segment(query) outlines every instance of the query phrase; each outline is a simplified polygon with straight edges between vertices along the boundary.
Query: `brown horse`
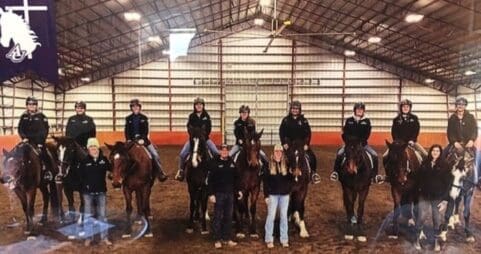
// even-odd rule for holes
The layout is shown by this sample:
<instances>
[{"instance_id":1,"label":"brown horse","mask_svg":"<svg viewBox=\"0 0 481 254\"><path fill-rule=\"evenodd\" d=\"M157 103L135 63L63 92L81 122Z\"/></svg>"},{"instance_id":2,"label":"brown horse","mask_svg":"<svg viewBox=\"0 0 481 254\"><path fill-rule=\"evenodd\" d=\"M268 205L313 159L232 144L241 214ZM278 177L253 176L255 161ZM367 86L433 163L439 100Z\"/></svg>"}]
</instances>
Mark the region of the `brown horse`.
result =
<instances>
[{"instance_id":1,"label":"brown horse","mask_svg":"<svg viewBox=\"0 0 481 254\"><path fill-rule=\"evenodd\" d=\"M365 201L367 197L371 183L372 169L372 164L364 148L363 148L359 139L354 137L347 137L345 147L344 146L345 156L339 174L339 179L342 185L344 206L346 211L347 223L347 229L344 238L347 240L353 240L355 235L360 243L368 240L362 228ZM359 197L357 215L354 212L354 206L358 195Z\"/></svg>"},{"instance_id":2,"label":"brown horse","mask_svg":"<svg viewBox=\"0 0 481 254\"><path fill-rule=\"evenodd\" d=\"M211 158L207 147L206 138L206 132L205 128L194 127L189 129L190 141L190 155L185 167L186 177L190 199L190 213L188 225L186 232L190 234L193 233L194 224L194 220L200 219L201 227L201 234L208 234L206 219L207 207L207 201L208 197L207 192L207 186L206 182L208 171L208 162Z\"/></svg>"},{"instance_id":3,"label":"brown horse","mask_svg":"<svg viewBox=\"0 0 481 254\"><path fill-rule=\"evenodd\" d=\"M417 170L419 170L421 163L416 155L414 150L409 147L407 143L399 140L394 140L391 144L386 140L389 151L384 161L384 166L388 180L391 185L391 192L394 203L393 222L392 230L389 234L389 238L394 239L398 239L399 227L398 219L401 212L409 219L409 225L414 227L414 220L416 212L415 207L417 200L414 175Z\"/></svg>"},{"instance_id":4,"label":"brown horse","mask_svg":"<svg viewBox=\"0 0 481 254\"><path fill-rule=\"evenodd\" d=\"M111 163L113 176L112 183L113 187L117 189L122 188L126 203L126 211L127 225L124 233L121 237L126 238L131 237L132 227L132 221L131 216L133 208L132 205L132 193L135 192L138 212L138 216L145 220L147 226L144 237L154 237L151 231L150 218L151 214L150 207L150 199L151 191L154 181L154 175L152 161L148 152L145 147L136 143L129 143L117 142L113 145L105 144L110 151L109 159Z\"/></svg>"},{"instance_id":5,"label":"brown horse","mask_svg":"<svg viewBox=\"0 0 481 254\"><path fill-rule=\"evenodd\" d=\"M239 238L244 238L243 228L245 219L250 219L249 232L251 237L258 238L258 234L256 232L256 205L260 190L261 178L260 173L261 169L260 156L261 143L260 139L263 133L263 130L250 136L246 130L244 130L244 139L242 144L242 148L239 153L236 162L236 167L238 171L239 179L237 184L242 192L242 199L236 200L235 205L236 235Z\"/></svg>"},{"instance_id":6,"label":"brown horse","mask_svg":"<svg viewBox=\"0 0 481 254\"><path fill-rule=\"evenodd\" d=\"M53 207L58 205L58 199L57 190L54 182L47 182L43 180L42 163L39 153L33 146L27 143L20 143L9 152L3 149L4 161L4 165L0 180L2 183L6 183L10 189L12 189L19 199L21 203L26 219L26 228L25 233L31 238L35 237L32 233L34 226L33 222L36 193L37 187L41 190L43 201L43 208L42 217L39 223L45 223L47 220L48 206L50 201L52 205L52 210L56 215L58 207ZM54 169L53 174L57 173Z\"/></svg>"},{"instance_id":7,"label":"brown horse","mask_svg":"<svg viewBox=\"0 0 481 254\"><path fill-rule=\"evenodd\" d=\"M310 236L306 228L304 219L305 205L305 200L307 195L310 178L310 165L304 149L305 141L303 140L294 140L289 146L287 153L288 164L290 171L294 178L294 182L292 186L289 203L289 209L288 214L291 215L300 230L299 234L301 238L306 238Z\"/></svg>"}]
</instances>

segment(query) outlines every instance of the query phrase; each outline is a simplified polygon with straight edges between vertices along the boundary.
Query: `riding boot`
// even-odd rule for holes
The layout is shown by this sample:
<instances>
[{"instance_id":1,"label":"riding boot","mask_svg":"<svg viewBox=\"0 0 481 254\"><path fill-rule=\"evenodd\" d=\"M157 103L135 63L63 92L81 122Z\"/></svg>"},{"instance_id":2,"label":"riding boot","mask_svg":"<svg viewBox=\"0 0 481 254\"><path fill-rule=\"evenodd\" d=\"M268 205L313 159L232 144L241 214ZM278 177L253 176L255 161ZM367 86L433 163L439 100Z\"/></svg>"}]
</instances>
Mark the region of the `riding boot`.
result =
<instances>
[{"instance_id":1,"label":"riding boot","mask_svg":"<svg viewBox=\"0 0 481 254\"><path fill-rule=\"evenodd\" d=\"M174 178L175 178L175 180L182 182L184 180L185 176L184 172L185 164L185 158L184 158L181 156L180 155L179 162L179 168Z\"/></svg>"},{"instance_id":2,"label":"riding boot","mask_svg":"<svg viewBox=\"0 0 481 254\"><path fill-rule=\"evenodd\" d=\"M308 150L306 154L307 154L307 157L310 169L310 173L311 181L313 184L317 184L320 183L320 179L321 179L318 173L317 172L317 160L314 153L313 154L312 150Z\"/></svg>"},{"instance_id":3,"label":"riding boot","mask_svg":"<svg viewBox=\"0 0 481 254\"><path fill-rule=\"evenodd\" d=\"M40 151L40 158L42 162L42 164L43 180L48 181L52 181L54 177L53 176L51 169L53 166L54 165L51 158L50 157L47 152L45 145L38 144L40 145L37 145Z\"/></svg>"},{"instance_id":4,"label":"riding boot","mask_svg":"<svg viewBox=\"0 0 481 254\"><path fill-rule=\"evenodd\" d=\"M340 167L341 169L341 164L343 159L343 155L339 155L339 153L336 157L333 170L330 176L330 179L333 181L338 181L339 177Z\"/></svg>"},{"instance_id":5,"label":"riding boot","mask_svg":"<svg viewBox=\"0 0 481 254\"><path fill-rule=\"evenodd\" d=\"M159 182L163 182L169 178L167 176L163 171L159 160L153 159L153 164L154 172Z\"/></svg>"}]
</instances>

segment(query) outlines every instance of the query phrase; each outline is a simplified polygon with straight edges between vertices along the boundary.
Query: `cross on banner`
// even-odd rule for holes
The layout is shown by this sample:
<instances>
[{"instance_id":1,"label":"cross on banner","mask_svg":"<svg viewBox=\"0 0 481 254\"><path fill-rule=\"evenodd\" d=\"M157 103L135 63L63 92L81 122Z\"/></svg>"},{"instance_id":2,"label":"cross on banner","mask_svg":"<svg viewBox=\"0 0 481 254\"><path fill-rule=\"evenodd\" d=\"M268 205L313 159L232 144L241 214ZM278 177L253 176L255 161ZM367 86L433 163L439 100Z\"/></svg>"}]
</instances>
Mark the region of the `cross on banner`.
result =
<instances>
[{"instance_id":1,"label":"cross on banner","mask_svg":"<svg viewBox=\"0 0 481 254\"><path fill-rule=\"evenodd\" d=\"M46 6L29 6L28 0L23 0L23 5L21 6L5 6L6 10L19 11L23 11L24 13L24 18L27 24L31 23L30 22L30 18L29 13L31 11L48 11L48 7Z\"/></svg>"}]
</instances>

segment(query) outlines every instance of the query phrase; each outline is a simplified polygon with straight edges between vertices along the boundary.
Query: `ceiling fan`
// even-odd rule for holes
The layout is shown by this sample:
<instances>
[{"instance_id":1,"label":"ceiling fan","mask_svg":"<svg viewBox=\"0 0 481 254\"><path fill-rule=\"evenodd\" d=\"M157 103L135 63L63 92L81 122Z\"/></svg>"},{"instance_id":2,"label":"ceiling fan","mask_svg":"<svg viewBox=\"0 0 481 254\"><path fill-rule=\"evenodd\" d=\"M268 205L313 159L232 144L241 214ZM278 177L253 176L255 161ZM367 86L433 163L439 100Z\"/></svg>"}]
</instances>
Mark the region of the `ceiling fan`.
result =
<instances>
[{"instance_id":1,"label":"ceiling fan","mask_svg":"<svg viewBox=\"0 0 481 254\"><path fill-rule=\"evenodd\" d=\"M303 36L313 36L344 35L355 35L355 32L325 32L303 33L293 33L283 34L283 31L287 28L292 25L292 20L287 20L280 22L277 16L277 0L273 0L273 13L271 19L271 31L268 35L260 36L259 34L255 34L243 33L250 36L243 37L236 40L239 41L244 40L266 38L270 38L266 46L263 50L263 53L267 53L275 38L281 38ZM227 31L206 29L205 28L204 32L209 33L223 33L227 36L237 33L233 31ZM261 11L261 6L258 10L259 14ZM282 24L279 26L280 23Z\"/></svg>"}]
</instances>

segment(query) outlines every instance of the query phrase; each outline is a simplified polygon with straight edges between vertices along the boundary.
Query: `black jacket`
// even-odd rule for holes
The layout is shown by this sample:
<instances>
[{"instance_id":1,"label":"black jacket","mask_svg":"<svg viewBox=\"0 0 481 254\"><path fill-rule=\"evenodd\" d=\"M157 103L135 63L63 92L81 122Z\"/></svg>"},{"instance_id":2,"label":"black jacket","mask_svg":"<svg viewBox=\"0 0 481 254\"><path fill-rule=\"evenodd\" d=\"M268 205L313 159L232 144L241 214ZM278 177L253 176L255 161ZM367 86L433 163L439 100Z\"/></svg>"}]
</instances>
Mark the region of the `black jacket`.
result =
<instances>
[{"instance_id":1,"label":"black jacket","mask_svg":"<svg viewBox=\"0 0 481 254\"><path fill-rule=\"evenodd\" d=\"M85 158L80 164L79 174L80 178L81 186L81 193L92 193L105 192L107 191L106 184L106 172L111 171L111 167L109 162L107 158L100 153L99 158L95 161L90 155Z\"/></svg>"},{"instance_id":2,"label":"black jacket","mask_svg":"<svg viewBox=\"0 0 481 254\"><path fill-rule=\"evenodd\" d=\"M204 127L206 132L206 139L209 139L209 136L211 132L212 125L210 117L207 111L203 111L200 116L200 117L194 112L192 112L189 116L189 118L187 124L187 128L188 130L192 128L197 127L201 128Z\"/></svg>"},{"instance_id":3,"label":"black jacket","mask_svg":"<svg viewBox=\"0 0 481 254\"><path fill-rule=\"evenodd\" d=\"M83 114L81 115L77 115L71 116L68 120L66 128L66 136L73 138L80 146L86 147L88 138L96 137L96 127L93 119L89 116Z\"/></svg>"},{"instance_id":4,"label":"black jacket","mask_svg":"<svg viewBox=\"0 0 481 254\"><path fill-rule=\"evenodd\" d=\"M311 129L308 120L301 113L296 119L290 114L283 118L279 130L279 134L282 145L288 144L297 139L305 140L305 144L309 145L311 137Z\"/></svg>"},{"instance_id":5,"label":"black jacket","mask_svg":"<svg viewBox=\"0 0 481 254\"><path fill-rule=\"evenodd\" d=\"M239 140L243 140L245 138L244 135L244 129L246 129L248 133L252 136L256 131L256 125L255 121L251 118L250 117L245 120L247 121L243 121L240 117L234 122L234 134L236 138L236 144L239 145Z\"/></svg>"},{"instance_id":6,"label":"black jacket","mask_svg":"<svg viewBox=\"0 0 481 254\"><path fill-rule=\"evenodd\" d=\"M141 113L140 113L136 115L132 113L126 117L126 121L124 131L126 141L127 140L129 140L134 141L139 139L143 139L145 143L145 145L149 145L150 143L149 138L148 140L149 128L149 122L148 117ZM137 132L136 132L134 127L135 119L138 118L139 123L139 127Z\"/></svg>"},{"instance_id":7,"label":"black jacket","mask_svg":"<svg viewBox=\"0 0 481 254\"><path fill-rule=\"evenodd\" d=\"M356 137L360 139L363 146L366 146L368 142L367 142L369 137L371 133L371 124L369 119L364 117L360 119L358 121L353 117L355 116L350 116L352 117L347 118L343 127L343 131L342 136L344 142L346 142L346 138L349 137Z\"/></svg>"},{"instance_id":8,"label":"black jacket","mask_svg":"<svg viewBox=\"0 0 481 254\"><path fill-rule=\"evenodd\" d=\"M270 195L285 195L290 194L292 187L293 182L293 178L292 174L288 173L285 176L278 172L277 174L271 175L269 170L268 169L264 171L263 183L264 195L266 198Z\"/></svg>"},{"instance_id":9,"label":"black jacket","mask_svg":"<svg viewBox=\"0 0 481 254\"><path fill-rule=\"evenodd\" d=\"M239 176L234 161L230 157L226 160L222 160L219 156L215 156L209 163L209 173L207 183L208 181L208 194L212 195L216 193L231 193L233 194L239 191L239 187L237 185L237 181Z\"/></svg>"},{"instance_id":10,"label":"black jacket","mask_svg":"<svg viewBox=\"0 0 481 254\"><path fill-rule=\"evenodd\" d=\"M442 200L448 196L452 181L453 177L446 163L442 162L437 163L433 167L430 161L424 161L422 164L420 169L416 172L415 177L416 185L419 192L420 196L426 199L433 200Z\"/></svg>"},{"instance_id":11,"label":"black jacket","mask_svg":"<svg viewBox=\"0 0 481 254\"><path fill-rule=\"evenodd\" d=\"M28 137L29 141L35 144L44 144L48 135L49 130L49 126L47 117L42 113L38 112L31 114L26 112L21 115L18 125L18 135L23 139Z\"/></svg>"},{"instance_id":12,"label":"black jacket","mask_svg":"<svg viewBox=\"0 0 481 254\"><path fill-rule=\"evenodd\" d=\"M456 142L461 142L465 144L470 140L476 141L477 135L477 124L476 120L473 115L466 110L464 113L462 120L458 118L456 113L453 113L450 117L448 121L447 133L449 142L450 144L454 144Z\"/></svg>"},{"instance_id":13,"label":"black jacket","mask_svg":"<svg viewBox=\"0 0 481 254\"><path fill-rule=\"evenodd\" d=\"M411 141L417 142L417 138L419 134L420 128L418 117L413 114L409 113L404 115L400 114L395 118L393 120L391 131L391 133L393 140L401 140L407 143Z\"/></svg>"}]
</instances>

